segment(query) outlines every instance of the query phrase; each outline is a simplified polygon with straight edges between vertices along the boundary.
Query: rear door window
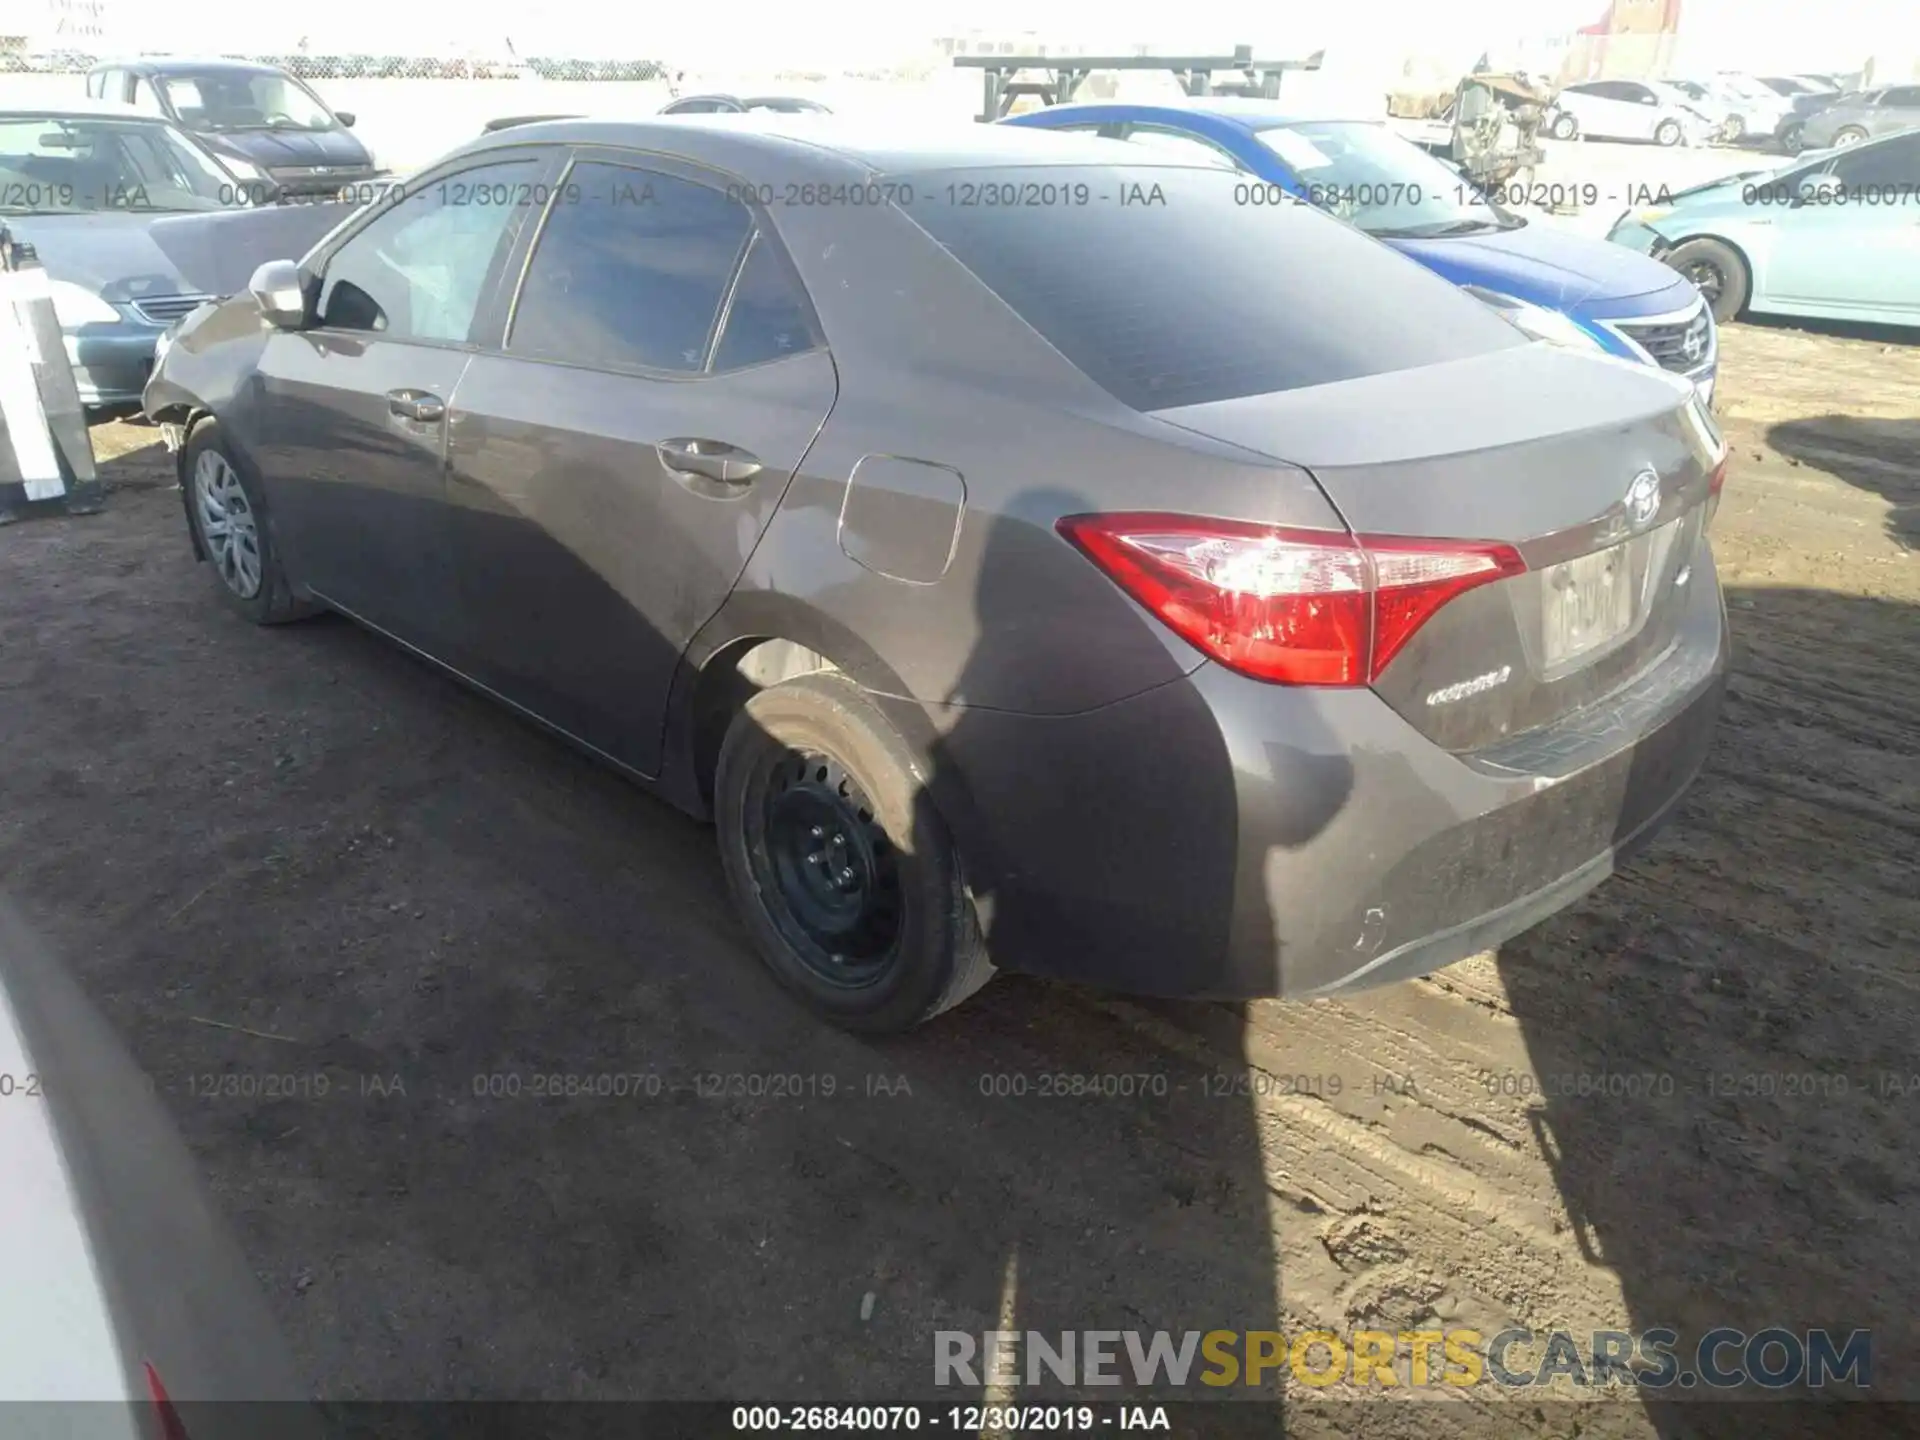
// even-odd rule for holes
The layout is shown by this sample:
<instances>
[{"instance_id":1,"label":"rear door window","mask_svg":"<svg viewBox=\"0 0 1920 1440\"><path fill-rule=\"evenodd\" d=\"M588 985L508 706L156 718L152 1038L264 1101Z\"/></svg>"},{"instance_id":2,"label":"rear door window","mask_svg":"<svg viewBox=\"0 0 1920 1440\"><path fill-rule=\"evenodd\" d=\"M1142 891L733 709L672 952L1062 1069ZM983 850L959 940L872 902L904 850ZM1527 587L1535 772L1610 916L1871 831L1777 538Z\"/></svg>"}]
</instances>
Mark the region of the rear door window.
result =
<instances>
[{"instance_id":1,"label":"rear door window","mask_svg":"<svg viewBox=\"0 0 1920 1440\"><path fill-rule=\"evenodd\" d=\"M698 372L704 370L723 302L754 226L746 207L715 188L667 174L621 164L585 161L575 164L556 193L540 233L515 307L507 348L510 353L604 369Z\"/></svg>"},{"instance_id":2,"label":"rear door window","mask_svg":"<svg viewBox=\"0 0 1920 1440\"><path fill-rule=\"evenodd\" d=\"M714 354L713 369L718 373L809 352L819 345L808 300L776 243L763 233L755 237L728 304L722 334Z\"/></svg>"},{"instance_id":3,"label":"rear door window","mask_svg":"<svg viewBox=\"0 0 1920 1440\"><path fill-rule=\"evenodd\" d=\"M1920 197L1920 132L1900 136L1839 156L1832 163L1831 172L1851 198L1864 199L1872 203L1913 205Z\"/></svg>"},{"instance_id":4,"label":"rear door window","mask_svg":"<svg viewBox=\"0 0 1920 1440\"><path fill-rule=\"evenodd\" d=\"M1131 408L1148 411L1329 383L1430 365L1526 343L1520 332L1482 303L1386 246L1308 206L1250 207L1236 202L1237 176L1219 170L1145 165L1136 167L1059 166L950 171L912 176L911 218L1077 368ZM1068 196L1085 203L1022 204L1027 195Z\"/></svg>"}]
</instances>

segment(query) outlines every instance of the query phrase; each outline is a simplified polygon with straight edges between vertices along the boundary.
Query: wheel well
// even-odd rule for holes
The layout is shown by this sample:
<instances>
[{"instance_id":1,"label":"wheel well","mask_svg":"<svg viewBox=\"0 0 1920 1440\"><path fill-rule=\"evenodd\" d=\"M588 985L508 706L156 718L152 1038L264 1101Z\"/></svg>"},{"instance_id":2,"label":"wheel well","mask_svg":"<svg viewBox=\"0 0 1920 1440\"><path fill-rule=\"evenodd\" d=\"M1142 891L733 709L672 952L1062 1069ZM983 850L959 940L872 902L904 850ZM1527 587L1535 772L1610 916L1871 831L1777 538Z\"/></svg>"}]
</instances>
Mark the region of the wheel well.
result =
<instances>
[{"instance_id":1,"label":"wheel well","mask_svg":"<svg viewBox=\"0 0 1920 1440\"><path fill-rule=\"evenodd\" d=\"M157 423L165 422L180 423L182 427L182 437L179 449L174 454L173 459L183 507L187 512L187 526L189 541L195 558L203 562L208 560L197 526L193 522L191 511L192 504L186 467L187 445L195 428L203 421L211 417L211 411L186 404L178 404L164 407L150 416Z\"/></svg>"},{"instance_id":2,"label":"wheel well","mask_svg":"<svg viewBox=\"0 0 1920 1440\"><path fill-rule=\"evenodd\" d=\"M734 717L753 695L766 688L801 675L825 671L838 672L841 668L827 657L803 645L781 637L742 637L717 651L700 670L691 701L692 762L701 801L711 805L714 778L721 746Z\"/></svg>"},{"instance_id":3,"label":"wheel well","mask_svg":"<svg viewBox=\"0 0 1920 1440\"><path fill-rule=\"evenodd\" d=\"M1685 245L1698 241L1711 241L1727 248L1738 258L1746 274L1750 301L1754 277L1754 268L1751 258L1741 246L1730 238L1716 233L1695 233L1673 243L1665 254L1668 258Z\"/></svg>"}]
</instances>

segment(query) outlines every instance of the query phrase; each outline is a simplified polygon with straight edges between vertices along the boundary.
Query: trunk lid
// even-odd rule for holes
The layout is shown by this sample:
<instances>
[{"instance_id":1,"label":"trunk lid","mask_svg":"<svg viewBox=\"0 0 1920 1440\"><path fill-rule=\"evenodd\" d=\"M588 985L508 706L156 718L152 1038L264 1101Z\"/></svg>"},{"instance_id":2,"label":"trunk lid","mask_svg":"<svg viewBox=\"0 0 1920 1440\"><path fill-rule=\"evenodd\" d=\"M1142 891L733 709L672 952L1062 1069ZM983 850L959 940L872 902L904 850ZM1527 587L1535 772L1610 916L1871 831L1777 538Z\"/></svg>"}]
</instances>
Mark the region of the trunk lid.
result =
<instances>
[{"instance_id":1,"label":"trunk lid","mask_svg":"<svg viewBox=\"0 0 1920 1440\"><path fill-rule=\"evenodd\" d=\"M1473 751L1554 722L1632 682L1672 651L1707 513L1711 475L1725 447L1690 388L1648 366L1532 345L1330 385L1159 411L1162 420L1308 469L1355 534L1508 542L1526 559L1528 571L1460 595L1427 621L1375 682L1375 690L1424 735L1452 751Z\"/></svg>"}]
</instances>

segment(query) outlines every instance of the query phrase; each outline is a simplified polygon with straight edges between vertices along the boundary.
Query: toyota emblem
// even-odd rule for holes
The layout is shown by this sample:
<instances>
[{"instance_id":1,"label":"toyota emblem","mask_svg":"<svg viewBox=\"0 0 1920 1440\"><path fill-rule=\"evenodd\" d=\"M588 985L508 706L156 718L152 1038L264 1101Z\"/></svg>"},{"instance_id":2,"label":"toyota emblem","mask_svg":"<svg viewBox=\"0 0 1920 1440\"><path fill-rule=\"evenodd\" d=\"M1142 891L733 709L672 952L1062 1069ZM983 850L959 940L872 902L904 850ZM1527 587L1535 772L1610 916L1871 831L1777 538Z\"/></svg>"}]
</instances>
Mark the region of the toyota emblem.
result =
<instances>
[{"instance_id":1,"label":"toyota emblem","mask_svg":"<svg viewBox=\"0 0 1920 1440\"><path fill-rule=\"evenodd\" d=\"M1634 528L1643 528L1652 522L1661 507L1661 489L1658 474L1650 468L1640 472L1631 484L1623 501L1628 518Z\"/></svg>"}]
</instances>

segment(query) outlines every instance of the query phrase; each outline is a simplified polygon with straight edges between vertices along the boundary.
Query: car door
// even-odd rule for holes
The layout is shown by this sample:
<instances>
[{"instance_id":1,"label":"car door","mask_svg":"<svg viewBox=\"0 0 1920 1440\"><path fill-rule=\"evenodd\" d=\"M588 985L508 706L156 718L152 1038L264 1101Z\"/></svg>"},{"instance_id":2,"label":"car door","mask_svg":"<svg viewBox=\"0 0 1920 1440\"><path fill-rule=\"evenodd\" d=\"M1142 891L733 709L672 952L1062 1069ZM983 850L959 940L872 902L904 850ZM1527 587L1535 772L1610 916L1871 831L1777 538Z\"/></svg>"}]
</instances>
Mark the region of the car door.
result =
<instances>
[{"instance_id":1,"label":"car door","mask_svg":"<svg viewBox=\"0 0 1920 1440\"><path fill-rule=\"evenodd\" d=\"M312 323L302 330L273 332L261 354L244 438L260 465L275 533L292 574L337 606L432 654L445 655L453 639L454 582L445 524L445 409L473 352L473 330L518 233L563 152L552 146L478 155L412 182L338 241L318 260Z\"/></svg>"},{"instance_id":2,"label":"car door","mask_svg":"<svg viewBox=\"0 0 1920 1440\"><path fill-rule=\"evenodd\" d=\"M1764 279L1765 300L1808 313L1832 313L1841 318L1898 321L1920 320L1920 131L1862 145L1835 156L1825 167L1836 187L1826 198L1776 208L1775 234Z\"/></svg>"},{"instance_id":3,"label":"car door","mask_svg":"<svg viewBox=\"0 0 1920 1440\"><path fill-rule=\"evenodd\" d=\"M1562 94L1563 107L1573 114L1583 135L1600 138L1617 138L1620 134L1620 113L1623 107L1615 97L1612 82L1593 82L1569 88Z\"/></svg>"},{"instance_id":4,"label":"car door","mask_svg":"<svg viewBox=\"0 0 1920 1440\"><path fill-rule=\"evenodd\" d=\"M1619 108L1619 133L1627 138L1651 139L1662 120L1674 117L1662 101L1658 93L1648 86L1638 82L1615 82Z\"/></svg>"},{"instance_id":5,"label":"car door","mask_svg":"<svg viewBox=\"0 0 1920 1440\"><path fill-rule=\"evenodd\" d=\"M726 179L655 156L582 149L536 229L500 347L477 354L454 396L450 421L450 514L469 674L512 702L641 774L656 772L667 693L684 647L727 597L838 393L834 367L800 283L769 219L726 193Z\"/></svg>"},{"instance_id":6,"label":"car door","mask_svg":"<svg viewBox=\"0 0 1920 1440\"><path fill-rule=\"evenodd\" d=\"M1920 86L1890 87L1884 94L1871 122L1871 132L1877 135L1894 133L1901 130L1920 126Z\"/></svg>"}]
</instances>

